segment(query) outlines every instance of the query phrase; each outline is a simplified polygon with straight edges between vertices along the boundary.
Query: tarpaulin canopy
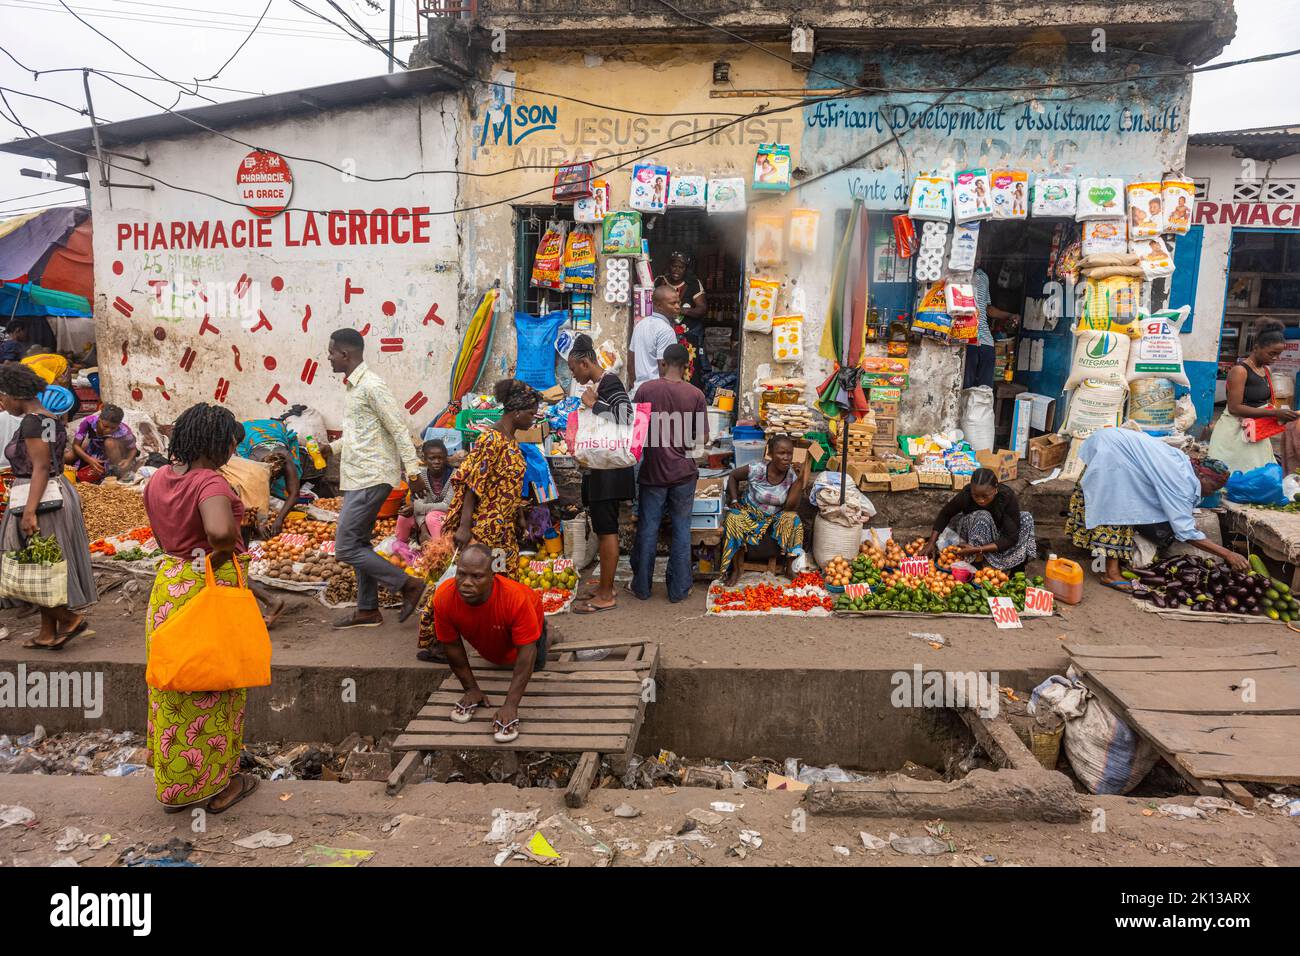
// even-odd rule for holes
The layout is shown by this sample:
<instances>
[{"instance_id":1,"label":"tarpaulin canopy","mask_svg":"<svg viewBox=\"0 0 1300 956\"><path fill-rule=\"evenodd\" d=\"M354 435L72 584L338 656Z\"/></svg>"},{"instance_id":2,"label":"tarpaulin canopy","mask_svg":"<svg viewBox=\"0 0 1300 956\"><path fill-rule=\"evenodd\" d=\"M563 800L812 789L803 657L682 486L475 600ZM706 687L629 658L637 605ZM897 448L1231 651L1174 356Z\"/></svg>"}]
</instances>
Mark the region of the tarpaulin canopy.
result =
<instances>
[{"instance_id":1,"label":"tarpaulin canopy","mask_svg":"<svg viewBox=\"0 0 1300 956\"><path fill-rule=\"evenodd\" d=\"M0 320L7 320L12 317L43 316L91 317L92 313L90 302L80 295L43 288L33 283L19 283L5 282L0 290Z\"/></svg>"},{"instance_id":2,"label":"tarpaulin canopy","mask_svg":"<svg viewBox=\"0 0 1300 956\"><path fill-rule=\"evenodd\" d=\"M474 388L491 348L495 327L496 311L501 289L494 287L485 292L467 328L453 363L449 387L449 403L433 423L434 427L447 428L452 427L462 399Z\"/></svg>"},{"instance_id":3,"label":"tarpaulin canopy","mask_svg":"<svg viewBox=\"0 0 1300 956\"><path fill-rule=\"evenodd\" d=\"M0 280L11 281L24 279L47 258L52 247L62 243L75 227L89 212L83 207L56 207L43 210L29 218L25 217L15 225L13 221L0 224Z\"/></svg>"},{"instance_id":4,"label":"tarpaulin canopy","mask_svg":"<svg viewBox=\"0 0 1300 956\"><path fill-rule=\"evenodd\" d=\"M86 218L71 231L63 242L55 245L35 276L44 289L76 294L90 301L94 299L92 229L92 219Z\"/></svg>"}]
</instances>

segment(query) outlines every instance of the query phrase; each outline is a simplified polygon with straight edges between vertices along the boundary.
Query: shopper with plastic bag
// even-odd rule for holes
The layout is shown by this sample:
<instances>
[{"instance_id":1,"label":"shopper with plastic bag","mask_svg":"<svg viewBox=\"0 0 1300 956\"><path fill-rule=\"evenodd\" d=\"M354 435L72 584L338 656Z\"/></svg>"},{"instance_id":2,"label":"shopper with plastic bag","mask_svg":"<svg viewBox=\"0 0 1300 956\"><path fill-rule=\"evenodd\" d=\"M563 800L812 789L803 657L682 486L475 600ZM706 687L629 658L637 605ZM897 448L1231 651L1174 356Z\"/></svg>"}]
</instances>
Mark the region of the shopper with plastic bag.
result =
<instances>
[{"instance_id":1,"label":"shopper with plastic bag","mask_svg":"<svg viewBox=\"0 0 1300 956\"><path fill-rule=\"evenodd\" d=\"M1285 425L1300 418L1300 412L1276 405L1270 367L1287 348L1283 325L1279 322L1262 322L1257 324L1248 353L1229 370L1226 380L1227 406L1214 427L1209 448L1209 456L1224 461L1231 473L1251 471L1276 460L1270 437L1282 432Z\"/></svg>"}]
</instances>

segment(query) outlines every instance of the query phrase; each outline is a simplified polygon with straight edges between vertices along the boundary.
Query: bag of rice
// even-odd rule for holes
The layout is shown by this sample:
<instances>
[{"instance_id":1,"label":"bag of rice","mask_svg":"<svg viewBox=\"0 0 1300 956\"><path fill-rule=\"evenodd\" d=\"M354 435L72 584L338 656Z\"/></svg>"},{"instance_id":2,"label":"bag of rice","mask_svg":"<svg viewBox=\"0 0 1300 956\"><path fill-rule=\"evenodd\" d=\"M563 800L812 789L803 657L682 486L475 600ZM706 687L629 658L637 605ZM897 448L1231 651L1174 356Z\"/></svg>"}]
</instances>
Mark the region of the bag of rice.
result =
<instances>
[{"instance_id":1,"label":"bag of rice","mask_svg":"<svg viewBox=\"0 0 1300 956\"><path fill-rule=\"evenodd\" d=\"M1064 386L1065 391L1074 388L1088 379L1102 384L1111 384L1126 388L1125 374L1130 346L1130 337L1118 332L1078 327L1075 331L1075 342L1070 374Z\"/></svg>"},{"instance_id":2,"label":"bag of rice","mask_svg":"<svg viewBox=\"0 0 1300 956\"><path fill-rule=\"evenodd\" d=\"M1123 385L1086 379L1071 393L1065 424L1060 432L1076 437L1084 437L1101 428L1118 426L1123 418L1125 402L1129 393Z\"/></svg>"},{"instance_id":3,"label":"bag of rice","mask_svg":"<svg viewBox=\"0 0 1300 956\"><path fill-rule=\"evenodd\" d=\"M1128 383L1151 378L1166 379L1188 388L1190 383L1184 371L1180 335L1180 328L1190 311L1190 307L1184 306L1176 309L1158 311L1142 317L1138 323L1143 333L1130 347L1126 376Z\"/></svg>"},{"instance_id":4,"label":"bag of rice","mask_svg":"<svg viewBox=\"0 0 1300 956\"><path fill-rule=\"evenodd\" d=\"M1149 435L1160 437L1173 434L1175 430L1175 416L1177 408L1174 383L1166 378L1147 378L1131 382L1129 390L1128 419Z\"/></svg>"},{"instance_id":5,"label":"bag of rice","mask_svg":"<svg viewBox=\"0 0 1300 956\"><path fill-rule=\"evenodd\" d=\"M1084 177L1080 179L1075 218L1079 221L1102 219L1123 219L1125 215L1124 180L1117 178Z\"/></svg>"},{"instance_id":6,"label":"bag of rice","mask_svg":"<svg viewBox=\"0 0 1300 956\"><path fill-rule=\"evenodd\" d=\"M1191 225L1195 195L1195 182L1183 177L1166 177L1162 183L1162 206L1165 212L1165 231L1170 234L1183 235L1187 233Z\"/></svg>"},{"instance_id":7,"label":"bag of rice","mask_svg":"<svg viewBox=\"0 0 1300 956\"><path fill-rule=\"evenodd\" d=\"M1127 185L1127 200L1129 212L1129 238L1147 238L1157 236L1164 231L1164 218L1162 210L1161 182L1138 182Z\"/></svg>"}]
</instances>

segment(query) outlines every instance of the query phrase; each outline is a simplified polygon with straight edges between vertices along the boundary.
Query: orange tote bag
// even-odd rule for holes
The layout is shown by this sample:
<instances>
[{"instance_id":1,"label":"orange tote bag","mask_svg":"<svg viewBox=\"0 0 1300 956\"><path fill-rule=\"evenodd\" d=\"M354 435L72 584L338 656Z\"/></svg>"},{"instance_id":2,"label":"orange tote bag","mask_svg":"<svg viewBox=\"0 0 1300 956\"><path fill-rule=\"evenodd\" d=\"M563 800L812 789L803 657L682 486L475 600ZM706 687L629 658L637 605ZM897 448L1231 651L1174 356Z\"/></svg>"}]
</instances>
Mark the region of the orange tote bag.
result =
<instances>
[{"instance_id":1,"label":"orange tote bag","mask_svg":"<svg viewBox=\"0 0 1300 956\"><path fill-rule=\"evenodd\" d=\"M239 563L235 562L240 586L217 586L209 556L205 559L206 587L152 633L145 681L158 690L193 692L218 691L270 685L271 645L268 632L252 591L248 587Z\"/></svg>"}]
</instances>

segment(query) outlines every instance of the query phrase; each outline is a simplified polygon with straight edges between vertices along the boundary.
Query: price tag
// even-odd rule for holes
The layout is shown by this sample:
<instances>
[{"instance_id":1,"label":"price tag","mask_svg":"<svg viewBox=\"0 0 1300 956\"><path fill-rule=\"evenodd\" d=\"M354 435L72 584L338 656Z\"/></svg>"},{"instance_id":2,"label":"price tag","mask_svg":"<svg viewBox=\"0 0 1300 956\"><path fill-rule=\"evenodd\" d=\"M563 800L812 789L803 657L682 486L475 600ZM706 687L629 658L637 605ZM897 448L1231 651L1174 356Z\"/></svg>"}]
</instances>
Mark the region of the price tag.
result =
<instances>
[{"instance_id":1,"label":"price tag","mask_svg":"<svg viewBox=\"0 0 1300 956\"><path fill-rule=\"evenodd\" d=\"M1025 593L1025 608L1023 614L1027 616L1051 616L1054 612L1054 594L1050 591L1042 588L1028 587Z\"/></svg>"},{"instance_id":2,"label":"price tag","mask_svg":"<svg viewBox=\"0 0 1300 956\"><path fill-rule=\"evenodd\" d=\"M856 599L870 595L871 591L870 585L865 582L858 582L845 585L845 595L851 599Z\"/></svg>"},{"instance_id":3,"label":"price tag","mask_svg":"<svg viewBox=\"0 0 1300 956\"><path fill-rule=\"evenodd\" d=\"M1011 597L988 597L988 601L994 622L999 629L1022 628L1022 624Z\"/></svg>"},{"instance_id":4,"label":"price tag","mask_svg":"<svg viewBox=\"0 0 1300 956\"><path fill-rule=\"evenodd\" d=\"M280 542L287 545L292 548L301 547L306 547L309 540L307 536L303 534L291 533L282 533L279 537Z\"/></svg>"},{"instance_id":5,"label":"price tag","mask_svg":"<svg viewBox=\"0 0 1300 956\"><path fill-rule=\"evenodd\" d=\"M552 563L553 570L557 572L567 571L573 568L573 563L571 559L557 558Z\"/></svg>"},{"instance_id":6,"label":"price tag","mask_svg":"<svg viewBox=\"0 0 1300 956\"><path fill-rule=\"evenodd\" d=\"M322 554L334 556L335 552L336 544L334 540L328 540L318 544L318 549Z\"/></svg>"},{"instance_id":7,"label":"price tag","mask_svg":"<svg viewBox=\"0 0 1300 956\"><path fill-rule=\"evenodd\" d=\"M531 571L536 574L542 574L551 570L551 563L549 562L536 560L531 560L529 566Z\"/></svg>"},{"instance_id":8,"label":"price tag","mask_svg":"<svg viewBox=\"0 0 1300 956\"><path fill-rule=\"evenodd\" d=\"M902 560L900 570L902 574L910 576L923 577L931 573L933 566L931 560L927 558L917 557L909 557Z\"/></svg>"}]
</instances>

